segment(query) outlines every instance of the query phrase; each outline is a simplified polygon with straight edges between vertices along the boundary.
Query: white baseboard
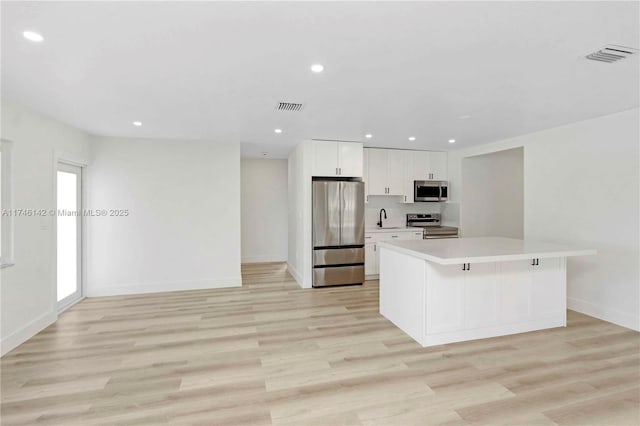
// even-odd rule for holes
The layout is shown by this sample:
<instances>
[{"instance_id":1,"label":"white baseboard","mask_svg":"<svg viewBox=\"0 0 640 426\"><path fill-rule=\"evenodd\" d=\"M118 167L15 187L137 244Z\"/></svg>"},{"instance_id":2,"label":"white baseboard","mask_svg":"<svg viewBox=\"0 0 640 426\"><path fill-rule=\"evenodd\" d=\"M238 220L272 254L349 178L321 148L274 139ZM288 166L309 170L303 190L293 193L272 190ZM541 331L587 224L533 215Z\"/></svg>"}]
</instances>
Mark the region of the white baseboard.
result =
<instances>
[{"instance_id":1,"label":"white baseboard","mask_svg":"<svg viewBox=\"0 0 640 426\"><path fill-rule=\"evenodd\" d=\"M631 314L612 309L604 308L591 302L569 297L567 307L572 310L627 328L637 331L640 331L640 318Z\"/></svg>"},{"instance_id":2,"label":"white baseboard","mask_svg":"<svg viewBox=\"0 0 640 426\"><path fill-rule=\"evenodd\" d=\"M103 285L99 287L87 285L86 292L86 297L94 297L124 295L153 293L175 291L197 290L234 287L242 287L242 279L240 275L236 277L221 278L210 280L183 281L145 283L117 284L106 286Z\"/></svg>"},{"instance_id":3,"label":"white baseboard","mask_svg":"<svg viewBox=\"0 0 640 426\"><path fill-rule=\"evenodd\" d=\"M566 314L563 313L558 315L546 318L538 318L534 320L511 324L507 324L496 326L488 326L475 329L427 334L418 339L412 336L416 340L424 347L432 346L465 341L495 337L523 333L551 328L566 327Z\"/></svg>"},{"instance_id":4,"label":"white baseboard","mask_svg":"<svg viewBox=\"0 0 640 426\"><path fill-rule=\"evenodd\" d=\"M53 323L57 320L57 312L53 311L43 314L8 336L0 340L0 356L3 356L38 333Z\"/></svg>"},{"instance_id":5,"label":"white baseboard","mask_svg":"<svg viewBox=\"0 0 640 426\"><path fill-rule=\"evenodd\" d=\"M295 279L299 286L304 288L303 286L303 282L302 277L299 273L291 263L287 262L287 268L289 272L293 277Z\"/></svg>"},{"instance_id":6,"label":"white baseboard","mask_svg":"<svg viewBox=\"0 0 640 426\"><path fill-rule=\"evenodd\" d=\"M257 256L250 256L242 257L241 262L244 263L257 263L278 262L284 262L287 260L286 259L279 257L275 257L272 255L259 255Z\"/></svg>"}]
</instances>

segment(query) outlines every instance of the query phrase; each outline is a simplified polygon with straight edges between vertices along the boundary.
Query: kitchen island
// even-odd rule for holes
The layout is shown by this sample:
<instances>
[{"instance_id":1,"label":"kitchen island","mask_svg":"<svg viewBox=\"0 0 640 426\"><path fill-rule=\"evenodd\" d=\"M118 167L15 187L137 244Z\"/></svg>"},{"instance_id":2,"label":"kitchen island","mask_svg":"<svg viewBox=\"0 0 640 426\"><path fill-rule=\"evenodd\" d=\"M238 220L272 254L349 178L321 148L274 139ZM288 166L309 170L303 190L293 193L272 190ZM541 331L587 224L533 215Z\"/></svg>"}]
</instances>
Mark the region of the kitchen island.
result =
<instances>
[{"instance_id":1,"label":"kitchen island","mask_svg":"<svg viewBox=\"0 0 640 426\"><path fill-rule=\"evenodd\" d=\"M593 255L595 250L574 248L551 243L495 237L396 241L380 243L380 313L423 346L428 346L512 334L556 327L566 326L566 258L570 256Z\"/></svg>"}]
</instances>

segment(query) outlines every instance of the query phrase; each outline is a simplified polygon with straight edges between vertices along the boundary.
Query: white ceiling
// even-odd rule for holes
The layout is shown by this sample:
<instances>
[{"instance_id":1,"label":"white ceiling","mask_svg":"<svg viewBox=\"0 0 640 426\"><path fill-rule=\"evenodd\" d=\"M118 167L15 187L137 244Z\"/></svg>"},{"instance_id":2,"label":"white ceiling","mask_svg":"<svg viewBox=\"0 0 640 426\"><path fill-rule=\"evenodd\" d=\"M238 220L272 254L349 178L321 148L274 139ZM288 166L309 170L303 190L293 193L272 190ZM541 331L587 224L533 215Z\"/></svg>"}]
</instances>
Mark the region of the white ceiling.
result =
<instances>
[{"instance_id":1,"label":"white ceiling","mask_svg":"<svg viewBox=\"0 0 640 426\"><path fill-rule=\"evenodd\" d=\"M94 134L132 137L205 139L242 142L242 156L258 156L266 150L270 157L285 157L292 146L307 138L361 140L372 146L444 150L472 146L639 106L639 54L614 64L587 61L583 56L611 43L639 48L639 2L325 2L208 3L204 2L2 2L2 94ZM304 112L275 112L275 105L279 100L305 103ZM38 30L46 39L37 45L22 38L23 30ZM325 72L316 75L308 69L314 63L324 64ZM144 122L140 128L131 125L135 119ZM274 128L283 128L283 134L274 134ZM446 142L451 138L458 140L454 146ZM367 132L375 136L365 141Z\"/></svg>"}]
</instances>

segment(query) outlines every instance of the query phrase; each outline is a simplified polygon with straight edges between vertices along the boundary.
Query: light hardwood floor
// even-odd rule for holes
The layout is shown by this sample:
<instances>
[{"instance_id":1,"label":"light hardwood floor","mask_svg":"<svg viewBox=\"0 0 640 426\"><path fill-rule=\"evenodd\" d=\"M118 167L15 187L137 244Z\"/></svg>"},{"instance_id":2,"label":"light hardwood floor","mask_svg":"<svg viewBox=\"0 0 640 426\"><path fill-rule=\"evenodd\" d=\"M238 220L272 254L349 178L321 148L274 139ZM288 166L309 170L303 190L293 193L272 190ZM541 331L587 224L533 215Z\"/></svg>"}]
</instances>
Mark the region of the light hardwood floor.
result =
<instances>
[{"instance_id":1,"label":"light hardwood floor","mask_svg":"<svg viewBox=\"0 0 640 426\"><path fill-rule=\"evenodd\" d=\"M235 288L87 299L67 311L51 326L1 359L2 425L34 424L81 425L103 424L310 425L550 424L633 425L640 424L640 333L569 311L569 327L517 335L427 348L420 346L378 314L378 282L368 282L363 286L301 291L281 264L243 265L244 287Z\"/></svg>"}]
</instances>

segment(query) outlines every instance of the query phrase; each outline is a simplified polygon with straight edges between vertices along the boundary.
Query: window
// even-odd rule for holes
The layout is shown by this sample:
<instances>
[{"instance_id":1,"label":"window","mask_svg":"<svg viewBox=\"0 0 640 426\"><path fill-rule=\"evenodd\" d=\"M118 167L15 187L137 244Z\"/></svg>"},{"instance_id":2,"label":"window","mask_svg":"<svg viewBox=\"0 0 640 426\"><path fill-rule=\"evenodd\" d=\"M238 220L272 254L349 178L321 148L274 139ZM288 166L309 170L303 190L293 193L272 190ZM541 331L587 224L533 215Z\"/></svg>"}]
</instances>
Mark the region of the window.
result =
<instances>
[{"instance_id":1,"label":"window","mask_svg":"<svg viewBox=\"0 0 640 426\"><path fill-rule=\"evenodd\" d=\"M13 265L14 261L13 254L13 222L12 199L12 142L4 139L0 140L0 238L0 267L4 268Z\"/></svg>"}]
</instances>

